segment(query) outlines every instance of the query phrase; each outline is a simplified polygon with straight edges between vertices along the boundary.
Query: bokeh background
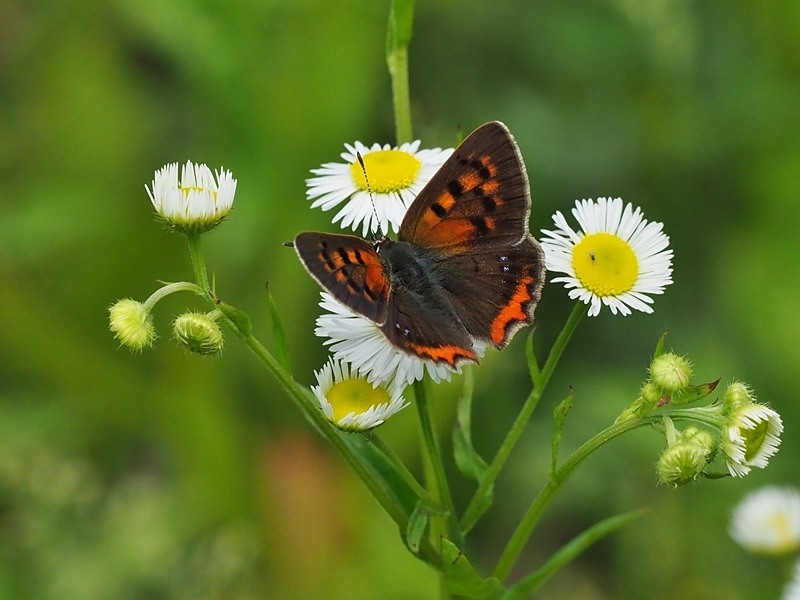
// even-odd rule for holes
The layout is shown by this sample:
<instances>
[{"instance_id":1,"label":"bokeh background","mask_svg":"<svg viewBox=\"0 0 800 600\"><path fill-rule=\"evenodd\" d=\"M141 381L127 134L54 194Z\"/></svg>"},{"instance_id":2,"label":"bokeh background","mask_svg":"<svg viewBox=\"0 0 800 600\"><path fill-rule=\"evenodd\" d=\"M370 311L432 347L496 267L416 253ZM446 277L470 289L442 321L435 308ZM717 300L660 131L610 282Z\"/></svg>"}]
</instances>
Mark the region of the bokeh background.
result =
<instances>
[{"instance_id":1,"label":"bokeh background","mask_svg":"<svg viewBox=\"0 0 800 600\"><path fill-rule=\"evenodd\" d=\"M267 280L284 317L296 378L309 384L326 355L313 331L318 289L283 242L306 229L333 230L329 214L309 211L303 188L310 169L337 158L344 141L392 142L393 119L383 48L389 1L191 0L4 0L0 13L0 598L119 599L409 599L437 597L436 575L406 552L392 523L252 357L231 337L221 360L189 356L169 339L169 320L195 300L173 296L156 307L157 347L138 356L118 347L107 328L107 307L119 297L147 298L158 282L192 277L185 242L156 223L143 186L164 163L189 160L232 169L240 184L230 220L204 239L207 259L222 297L250 313L261 339L270 344L270 323L264 289ZM651 510L637 524L594 547L545 586L540 597L572 599L776 598L791 564L747 555L727 537L730 510L749 490L771 483L800 485L798 468L798 267L800 263L800 5L793 0L769 2L684 0L531 2L419 1L410 58L415 135L427 146L454 146L457 136L492 118L505 121L516 136L528 166L534 198L532 230L550 226L550 215L581 198L619 195L665 225L675 253L673 283L650 314L584 320L537 414L498 484L496 503L470 538L471 557L486 572L544 479L549 459L550 411L572 385L577 393L562 447L566 453L612 420L635 395L657 337L669 327L668 345L695 361L698 380L745 380L785 418L784 446L768 468L741 480L702 481L678 490L657 487L653 468L662 444L654 432L638 431L604 448L566 485L523 555L519 569L532 569L565 541L598 519L647 505ZM528 391L521 334L507 350L476 368L475 442L490 458ZM548 285L536 314L539 353L549 347L571 307L562 287ZM380 433L419 472L418 425L412 408L389 422ZM455 386L443 390L437 407L446 447ZM474 487L454 473L456 503L462 508Z\"/></svg>"}]
</instances>

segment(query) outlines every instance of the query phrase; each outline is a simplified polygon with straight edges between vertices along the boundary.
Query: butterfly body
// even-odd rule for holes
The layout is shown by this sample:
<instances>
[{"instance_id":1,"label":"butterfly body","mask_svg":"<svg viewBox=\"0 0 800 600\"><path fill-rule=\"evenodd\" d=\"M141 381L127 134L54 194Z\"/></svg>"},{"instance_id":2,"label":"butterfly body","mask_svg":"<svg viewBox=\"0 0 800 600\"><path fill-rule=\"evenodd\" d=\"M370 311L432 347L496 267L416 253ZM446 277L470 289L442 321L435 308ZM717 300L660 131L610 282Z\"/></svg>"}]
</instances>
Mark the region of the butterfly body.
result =
<instances>
[{"instance_id":1,"label":"butterfly body","mask_svg":"<svg viewBox=\"0 0 800 600\"><path fill-rule=\"evenodd\" d=\"M470 134L420 192L404 216L397 241L387 238L369 242L357 236L308 232L297 235L294 244L299 257L312 276L340 302L377 324L388 340L400 350L422 359L455 366L464 361L477 361L475 340L503 348L519 328L532 322L532 314L539 297L545 274L543 251L528 231L530 200L527 176L516 144L504 124L491 121Z\"/></svg>"}]
</instances>

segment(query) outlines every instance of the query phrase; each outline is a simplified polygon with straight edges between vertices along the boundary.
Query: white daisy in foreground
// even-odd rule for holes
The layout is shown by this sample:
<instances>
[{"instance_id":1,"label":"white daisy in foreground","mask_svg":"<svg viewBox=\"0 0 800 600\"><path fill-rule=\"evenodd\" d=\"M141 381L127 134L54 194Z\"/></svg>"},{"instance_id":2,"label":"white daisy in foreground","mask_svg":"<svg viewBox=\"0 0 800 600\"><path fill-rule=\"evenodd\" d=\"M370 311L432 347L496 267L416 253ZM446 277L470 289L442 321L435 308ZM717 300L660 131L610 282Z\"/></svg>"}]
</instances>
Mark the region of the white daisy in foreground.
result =
<instances>
[{"instance_id":1,"label":"white daisy in foreground","mask_svg":"<svg viewBox=\"0 0 800 600\"><path fill-rule=\"evenodd\" d=\"M351 363L372 383L377 382L395 381L404 386L422 379L426 371L433 381L449 380L453 372L460 373L460 368L453 369L445 364L417 358L397 348L385 337L378 324L352 311L337 301L326 292L322 292L320 305L327 313L317 318L315 334L328 339L323 343L329 346L335 358ZM478 356L482 356L486 346L476 342L473 348Z\"/></svg>"},{"instance_id":2,"label":"white daisy in foreground","mask_svg":"<svg viewBox=\"0 0 800 600\"><path fill-rule=\"evenodd\" d=\"M672 283L671 272L672 251L668 249L669 238L663 231L663 224L645 221L639 208L635 208L629 203L624 206L621 199L599 198L595 200L578 200L572 214L580 226L580 231L574 231L560 211L552 217L557 230L542 230L544 237L540 240L546 255L547 271L567 274L551 281L564 283L569 292L569 297L590 304L588 316L596 316L603 305L608 306L612 313L631 314L633 309L652 314L650 295L663 293L665 286Z\"/></svg>"},{"instance_id":3,"label":"white daisy in foreground","mask_svg":"<svg viewBox=\"0 0 800 600\"><path fill-rule=\"evenodd\" d=\"M770 408L756 403L743 404L727 416L727 421L722 430L722 447L730 474L735 477L741 477L748 474L753 467L766 468L770 458L778 451L781 440L780 436L783 430L783 425L779 414Z\"/></svg>"},{"instance_id":4,"label":"white daisy in foreground","mask_svg":"<svg viewBox=\"0 0 800 600\"><path fill-rule=\"evenodd\" d=\"M345 362L332 358L316 373L317 385L311 388L327 418L340 429L351 431L364 431L374 428L407 406L402 394L404 386L394 383L387 386L369 383Z\"/></svg>"},{"instance_id":5,"label":"white daisy in foreground","mask_svg":"<svg viewBox=\"0 0 800 600\"><path fill-rule=\"evenodd\" d=\"M325 212L347 201L333 219L334 224L341 220L342 229L350 228L355 231L361 224L364 238L369 232L378 233L388 234L390 225L397 232L407 209L419 192L452 153L453 148L443 150L439 148L419 150L420 140L397 147L377 144L368 147L358 141L353 145L345 144L347 151L340 155L346 163L325 163L320 168L311 170L315 177L307 179L307 198L313 201L312 208L321 207ZM357 153L361 155L364 165L363 170L357 158ZM369 193L369 189L373 192L374 206Z\"/></svg>"},{"instance_id":6,"label":"white daisy in foreground","mask_svg":"<svg viewBox=\"0 0 800 600\"><path fill-rule=\"evenodd\" d=\"M173 228L186 233L203 233L218 225L230 212L234 199L237 181L233 178L231 172L221 169L214 174L205 164L196 164L188 161L181 169L180 181L178 177L178 163L167 164L155 173L151 188L145 186L149 197L158 215Z\"/></svg>"},{"instance_id":7,"label":"white daisy in foreground","mask_svg":"<svg viewBox=\"0 0 800 600\"><path fill-rule=\"evenodd\" d=\"M800 546L800 490L789 487L768 486L754 492L745 497L734 510L730 526L730 535L737 543L750 552L762 554L781 555L796 551Z\"/></svg>"},{"instance_id":8,"label":"white daisy in foreground","mask_svg":"<svg viewBox=\"0 0 800 600\"><path fill-rule=\"evenodd\" d=\"M800 600L800 560L794 566L792 578L785 588L781 597L782 600Z\"/></svg>"}]
</instances>

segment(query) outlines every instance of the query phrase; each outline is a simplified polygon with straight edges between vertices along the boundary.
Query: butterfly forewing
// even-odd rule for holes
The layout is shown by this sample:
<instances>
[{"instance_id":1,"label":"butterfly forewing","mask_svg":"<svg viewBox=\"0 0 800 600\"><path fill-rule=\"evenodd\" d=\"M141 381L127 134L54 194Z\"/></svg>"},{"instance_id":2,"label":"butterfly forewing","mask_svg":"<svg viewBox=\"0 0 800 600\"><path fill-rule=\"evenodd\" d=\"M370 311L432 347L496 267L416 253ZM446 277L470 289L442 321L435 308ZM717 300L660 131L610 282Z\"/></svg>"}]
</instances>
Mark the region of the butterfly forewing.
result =
<instances>
[{"instance_id":1,"label":"butterfly forewing","mask_svg":"<svg viewBox=\"0 0 800 600\"><path fill-rule=\"evenodd\" d=\"M386 320L387 305L390 291L390 283L381 261L380 256L369 242L354 236L309 232L298 234L293 243L299 257L311 275L341 303L358 313L380 324Z\"/></svg>"},{"instance_id":2,"label":"butterfly forewing","mask_svg":"<svg viewBox=\"0 0 800 600\"><path fill-rule=\"evenodd\" d=\"M399 239L438 250L448 255L479 245L512 245L520 242L527 232L527 224L530 211L530 197L527 177L517 145L507 128L500 122L490 122L480 127L467 137L418 195L405 216L399 234Z\"/></svg>"}]
</instances>

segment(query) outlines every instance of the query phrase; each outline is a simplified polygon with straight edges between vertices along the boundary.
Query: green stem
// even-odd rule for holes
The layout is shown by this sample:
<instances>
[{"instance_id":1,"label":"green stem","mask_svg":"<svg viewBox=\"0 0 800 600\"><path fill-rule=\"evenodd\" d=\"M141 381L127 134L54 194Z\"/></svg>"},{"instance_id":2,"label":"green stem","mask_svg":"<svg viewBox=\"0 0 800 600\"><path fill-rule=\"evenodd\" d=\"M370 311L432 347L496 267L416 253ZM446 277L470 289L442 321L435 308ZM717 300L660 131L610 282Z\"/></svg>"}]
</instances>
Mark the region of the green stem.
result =
<instances>
[{"instance_id":1,"label":"green stem","mask_svg":"<svg viewBox=\"0 0 800 600\"><path fill-rule=\"evenodd\" d=\"M408 46L412 35L413 21L414 0L392 0L390 10L386 42L386 55L387 65L391 80L395 120L396 140L398 145L413 140L410 104L410 91L408 69Z\"/></svg>"},{"instance_id":2,"label":"green stem","mask_svg":"<svg viewBox=\"0 0 800 600\"><path fill-rule=\"evenodd\" d=\"M212 291L210 287L206 268L202 253L201 234L197 233L186 233L189 246L191 260L193 269L197 283L203 290L206 294Z\"/></svg>"},{"instance_id":3,"label":"green stem","mask_svg":"<svg viewBox=\"0 0 800 600\"><path fill-rule=\"evenodd\" d=\"M151 312L156 303L168 295L182 291L189 291L202 296L204 295L204 291L197 284L189 282L174 282L163 286L154 291L143 304L144 308L148 313Z\"/></svg>"},{"instance_id":4,"label":"green stem","mask_svg":"<svg viewBox=\"0 0 800 600\"><path fill-rule=\"evenodd\" d=\"M415 403L419 417L426 455L433 472L438 499L444 506L447 511L446 520L446 530L448 539L460 548L463 547L463 540L455 514L455 510L442 460L442 456L432 422L430 405L428 404L423 382L418 380L414 384Z\"/></svg>"},{"instance_id":5,"label":"green stem","mask_svg":"<svg viewBox=\"0 0 800 600\"><path fill-rule=\"evenodd\" d=\"M493 573L502 582L509 574L525 545L528 541L545 510L561 488L562 484L583 461L595 451L609 441L630 430L660 421L661 416L652 416L639 419L633 419L612 425L597 434L578 448L551 477L550 481L538 494L509 540Z\"/></svg>"},{"instance_id":6,"label":"green stem","mask_svg":"<svg viewBox=\"0 0 800 600\"><path fill-rule=\"evenodd\" d=\"M532 390L525 402L507 435L489 466L476 491L466 508L461 520L461 530L466 533L476 524L482 513L482 508L489 493L495 481L511 454L533 413L570 339L582 317L586 314L587 308L585 304L578 302L574 306L565 324L553 345L543 368L539 373Z\"/></svg>"},{"instance_id":7,"label":"green stem","mask_svg":"<svg viewBox=\"0 0 800 600\"><path fill-rule=\"evenodd\" d=\"M327 440L331 443L366 486L387 513L403 531L407 526L409 516L401 505L369 470L357 454L352 444L345 438L346 434L341 432L332 425L323 414L309 390L298 384L263 345L248 331L243 331L223 310L221 318L266 367L294 401L304 415ZM213 308L218 308L210 288L205 265L203 260L199 235L189 234L188 238L192 264L198 284L204 291L203 295ZM428 543L420 547L420 557L434 565L439 560L436 552ZM197 285L187 283L187 287L197 291Z\"/></svg>"}]
</instances>

